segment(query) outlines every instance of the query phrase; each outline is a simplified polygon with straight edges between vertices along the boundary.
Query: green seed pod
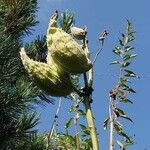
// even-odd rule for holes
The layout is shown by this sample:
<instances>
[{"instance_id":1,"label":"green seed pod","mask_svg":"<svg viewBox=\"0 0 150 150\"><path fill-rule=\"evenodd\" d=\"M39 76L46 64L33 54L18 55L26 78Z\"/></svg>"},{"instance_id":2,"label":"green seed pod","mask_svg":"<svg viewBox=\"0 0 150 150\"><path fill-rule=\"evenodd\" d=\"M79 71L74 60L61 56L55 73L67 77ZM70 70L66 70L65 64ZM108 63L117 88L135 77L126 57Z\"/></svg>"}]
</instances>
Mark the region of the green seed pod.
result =
<instances>
[{"instance_id":1,"label":"green seed pod","mask_svg":"<svg viewBox=\"0 0 150 150\"><path fill-rule=\"evenodd\" d=\"M63 68L65 71L73 74L84 73L88 71L88 70L92 68L92 64L91 62L86 55L84 51L81 47L71 36L61 29L54 26L51 26L51 18L50 20L50 24L47 33L47 44L48 48L47 61L48 65L50 63L49 61L49 57L53 57L52 58L56 64Z\"/></svg>"},{"instance_id":2,"label":"green seed pod","mask_svg":"<svg viewBox=\"0 0 150 150\"><path fill-rule=\"evenodd\" d=\"M62 96L66 96L70 94L72 92L72 88L69 74L61 70L51 61L51 65L49 65L45 63L35 61L31 59L27 56L25 51L24 48L22 48L20 53L22 61L22 62L25 68L29 74L33 79L38 86L44 91L49 94L49 95L58 97Z\"/></svg>"}]
</instances>

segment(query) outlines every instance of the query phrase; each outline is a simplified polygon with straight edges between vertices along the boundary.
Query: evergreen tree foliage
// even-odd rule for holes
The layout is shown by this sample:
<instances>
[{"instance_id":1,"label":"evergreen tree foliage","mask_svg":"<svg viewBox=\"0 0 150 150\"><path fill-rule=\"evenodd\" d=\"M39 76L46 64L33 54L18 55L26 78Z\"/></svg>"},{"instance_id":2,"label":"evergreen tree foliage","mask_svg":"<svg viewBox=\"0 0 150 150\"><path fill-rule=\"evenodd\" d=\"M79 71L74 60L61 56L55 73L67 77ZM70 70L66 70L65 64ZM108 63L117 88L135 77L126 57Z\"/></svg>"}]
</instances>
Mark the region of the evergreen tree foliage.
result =
<instances>
[{"instance_id":1,"label":"evergreen tree foliage","mask_svg":"<svg viewBox=\"0 0 150 150\"><path fill-rule=\"evenodd\" d=\"M38 122L37 114L32 111L33 106L33 102L39 102L39 100L35 97L39 96L41 91L30 81L23 68L20 58L19 54L20 48L23 44L22 41L25 35L31 35L32 27L37 24L36 18L37 4L37 0L0 0L0 107L0 150L9 150L26 149L27 141L30 146L34 144L35 146L35 137L34 140L31 137L33 133L34 135L36 131L34 128ZM42 98L49 102L49 99L42 93Z\"/></svg>"}]
</instances>

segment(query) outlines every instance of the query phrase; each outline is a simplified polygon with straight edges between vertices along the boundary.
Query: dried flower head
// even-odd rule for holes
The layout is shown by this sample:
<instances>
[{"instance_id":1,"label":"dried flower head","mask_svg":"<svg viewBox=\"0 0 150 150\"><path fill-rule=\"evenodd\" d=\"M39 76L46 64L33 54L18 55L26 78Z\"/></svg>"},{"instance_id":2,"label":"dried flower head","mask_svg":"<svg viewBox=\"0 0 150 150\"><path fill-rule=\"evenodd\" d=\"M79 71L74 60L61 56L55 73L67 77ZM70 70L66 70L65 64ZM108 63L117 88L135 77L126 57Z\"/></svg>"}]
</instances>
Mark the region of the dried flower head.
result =
<instances>
[{"instance_id":1,"label":"dried flower head","mask_svg":"<svg viewBox=\"0 0 150 150\"><path fill-rule=\"evenodd\" d=\"M53 57L52 58L56 64L57 64L61 67L67 72L74 74L83 73L87 72L88 70L92 68L92 64L91 62L86 55L85 52L79 44L67 33L61 29L56 26L58 25L52 26L51 25L52 20L56 19L57 21L57 17L53 18L50 19L50 22L49 27L47 33L47 44L48 48L47 61L48 65L50 63L49 61L49 57Z\"/></svg>"},{"instance_id":2,"label":"dried flower head","mask_svg":"<svg viewBox=\"0 0 150 150\"><path fill-rule=\"evenodd\" d=\"M48 65L48 64L40 62L35 61L31 59L27 56L25 51L24 48L22 48L20 53L22 62L25 68L29 74L40 88L50 95L53 96L66 96L70 94L72 92L72 88L70 79L69 74L68 74L62 70L59 69L56 65L56 64L51 61L51 64Z\"/></svg>"}]
</instances>

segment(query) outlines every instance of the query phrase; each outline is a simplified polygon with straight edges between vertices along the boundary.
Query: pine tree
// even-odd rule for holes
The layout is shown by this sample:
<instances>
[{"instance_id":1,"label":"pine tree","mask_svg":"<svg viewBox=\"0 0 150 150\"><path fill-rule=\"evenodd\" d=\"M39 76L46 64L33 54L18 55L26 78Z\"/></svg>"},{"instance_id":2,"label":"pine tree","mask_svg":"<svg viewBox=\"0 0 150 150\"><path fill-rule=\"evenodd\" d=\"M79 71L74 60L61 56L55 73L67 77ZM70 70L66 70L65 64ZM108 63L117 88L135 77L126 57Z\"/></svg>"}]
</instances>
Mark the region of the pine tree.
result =
<instances>
[{"instance_id":1,"label":"pine tree","mask_svg":"<svg viewBox=\"0 0 150 150\"><path fill-rule=\"evenodd\" d=\"M39 102L37 96L49 102L51 101L44 94L40 94L41 91L31 82L23 68L20 58L19 54L20 48L23 44L23 39L26 35L30 35L32 30L30 29L37 24L36 18L37 4L37 0L0 0L0 107L0 149L8 150L21 149L28 144L27 149L35 144L35 139L31 138L37 131L33 129L38 122L37 114L32 110L33 104ZM40 44L39 40L37 44Z\"/></svg>"}]
</instances>

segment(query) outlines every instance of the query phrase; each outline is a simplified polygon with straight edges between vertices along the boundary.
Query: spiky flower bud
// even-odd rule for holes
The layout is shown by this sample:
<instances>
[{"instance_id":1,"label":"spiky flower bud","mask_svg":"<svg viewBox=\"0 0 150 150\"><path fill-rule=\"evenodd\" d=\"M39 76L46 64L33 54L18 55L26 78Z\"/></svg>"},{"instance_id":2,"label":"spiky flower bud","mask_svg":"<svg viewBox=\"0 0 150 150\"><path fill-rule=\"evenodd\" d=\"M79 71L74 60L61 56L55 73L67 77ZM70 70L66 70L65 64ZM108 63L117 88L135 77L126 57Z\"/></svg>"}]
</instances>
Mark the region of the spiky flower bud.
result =
<instances>
[{"instance_id":1,"label":"spiky flower bud","mask_svg":"<svg viewBox=\"0 0 150 150\"><path fill-rule=\"evenodd\" d=\"M27 56L25 51L24 48L22 48L20 53L22 62L25 68L29 74L40 88L50 95L53 96L65 96L69 95L72 91L72 88L70 79L69 74L61 70L52 62L51 61L51 65L49 65L45 63L35 61L31 59Z\"/></svg>"},{"instance_id":2,"label":"spiky flower bud","mask_svg":"<svg viewBox=\"0 0 150 150\"><path fill-rule=\"evenodd\" d=\"M53 57L52 58L56 64L57 64L61 67L67 72L74 74L83 73L87 72L92 67L92 63L91 62L86 55L84 50L81 47L71 36L61 29L54 26L49 25L49 27L47 33L47 44L48 48L47 63L49 63L49 57ZM51 20L50 18L50 22L51 24Z\"/></svg>"}]
</instances>

